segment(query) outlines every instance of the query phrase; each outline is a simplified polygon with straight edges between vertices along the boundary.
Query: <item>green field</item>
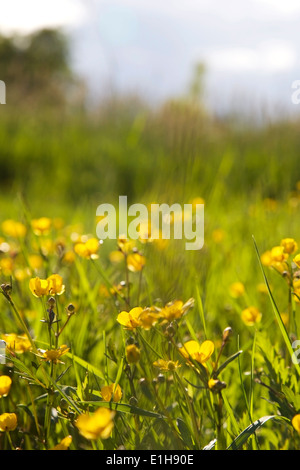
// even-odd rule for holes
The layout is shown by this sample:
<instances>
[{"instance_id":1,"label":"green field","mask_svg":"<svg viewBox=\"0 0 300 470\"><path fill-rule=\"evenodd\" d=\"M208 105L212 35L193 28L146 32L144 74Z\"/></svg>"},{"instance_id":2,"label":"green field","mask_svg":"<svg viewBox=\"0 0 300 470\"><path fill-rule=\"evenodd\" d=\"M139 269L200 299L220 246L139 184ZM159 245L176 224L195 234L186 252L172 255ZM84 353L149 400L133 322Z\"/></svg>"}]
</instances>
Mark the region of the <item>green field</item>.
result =
<instances>
[{"instance_id":1,"label":"green field","mask_svg":"<svg viewBox=\"0 0 300 470\"><path fill-rule=\"evenodd\" d=\"M75 450L106 449L216 449L293 450L300 446L300 365L292 358L298 347L300 316L297 256L300 251L300 179L299 156L300 144L299 121L278 121L258 126L238 119L218 120L189 99L172 100L154 110L135 99L115 98L90 111L78 106L35 106L8 104L0 107L0 281L0 333L6 344L6 363L0 366L0 449L49 450L57 445ZM200 251L186 251L183 240L136 241L135 246L115 240L106 240L89 253L85 241L96 237L96 208L102 203L118 204L119 195L126 195L129 203L185 204L203 198L205 206L205 243ZM50 220L38 230L34 222L42 217ZM113 384L114 394L103 388Z\"/></svg>"}]
</instances>

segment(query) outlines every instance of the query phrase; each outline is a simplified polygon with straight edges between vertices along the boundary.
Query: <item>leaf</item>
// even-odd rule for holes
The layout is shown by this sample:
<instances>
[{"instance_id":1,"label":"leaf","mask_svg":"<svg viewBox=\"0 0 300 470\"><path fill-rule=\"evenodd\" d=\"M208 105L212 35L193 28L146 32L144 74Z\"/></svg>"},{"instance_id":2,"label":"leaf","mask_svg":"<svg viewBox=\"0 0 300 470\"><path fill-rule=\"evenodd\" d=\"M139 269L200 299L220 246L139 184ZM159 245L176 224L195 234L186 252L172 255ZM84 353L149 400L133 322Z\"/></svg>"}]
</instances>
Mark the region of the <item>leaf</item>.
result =
<instances>
[{"instance_id":1,"label":"leaf","mask_svg":"<svg viewBox=\"0 0 300 470\"><path fill-rule=\"evenodd\" d=\"M237 450L245 444L249 437L253 434L262 426L268 421L273 420L291 422L288 419L281 416L272 415L270 416L266 416L261 418L257 420L242 431L227 448L226 450Z\"/></svg>"},{"instance_id":2,"label":"leaf","mask_svg":"<svg viewBox=\"0 0 300 470\"><path fill-rule=\"evenodd\" d=\"M186 423L181 418L177 418L176 423L181 437L185 444L189 449L193 448L193 441L191 435L191 433Z\"/></svg>"},{"instance_id":3,"label":"leaf","mask_svg":"<svg viewBox=\"0 0 300 470\"><path fill-rule=\"evenodd\" d=\"M224 361L213 375L215 378L226 368L228 364L237 358L237 357L244 351L240 350L228 358Z\"/></svg>"}]
</instances>

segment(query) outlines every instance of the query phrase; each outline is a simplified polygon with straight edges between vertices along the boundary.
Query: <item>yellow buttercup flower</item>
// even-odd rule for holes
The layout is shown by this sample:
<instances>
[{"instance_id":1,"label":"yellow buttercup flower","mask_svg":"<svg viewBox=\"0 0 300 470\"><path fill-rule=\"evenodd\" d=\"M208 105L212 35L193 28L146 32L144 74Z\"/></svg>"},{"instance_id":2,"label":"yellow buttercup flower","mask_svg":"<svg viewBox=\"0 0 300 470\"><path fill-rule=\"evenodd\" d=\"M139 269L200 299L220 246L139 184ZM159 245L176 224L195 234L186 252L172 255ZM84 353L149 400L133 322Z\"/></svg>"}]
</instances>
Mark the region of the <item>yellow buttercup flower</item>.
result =
<instances>
[{"instance_id":1,"label":"yellow buttercup flower","mask_svg":"<svg viewBox=\"0 0 300 470\"><path fill-rule=\"evenodd\" d=\"M68 450L72 442L72 436L70 435L61 440L61 442L51 449L49 450Z\"/></svg>"},{"instance_id":2,"label":"yellow buttercup flower","mask_svg":"<svg viewBox=\"0 0 300 470\"><path fill-rule=\"evenodd\" d=\"M139 316L139 321L140 325L143 329L148 330L154 325L158 322L161 317L161 315L160 311L155 308L157 307L148 307L143 310Z\"/></svg>"},{"instance_id":3,"label":"yellow buttercup flower","mask_svg":"<svg viewBox=\"0 0 300 470\"><path fill-rule=\"evenodd\" d=\"M127 362L130 363L134 363L139 361L140 357L140 350L135 344L131 344L126 347L126 354Z\"/></svg>"},{"instance_id":4,"label":"yellow buttercup flower","mask_svg":"<svg viewBox=\"0 0 300 470\"><path fill-rule=\"evenodd\" d=\"M282 240L281 241L280 245L284 248L284 252L290 254L291 254L295 253L298 249L298 245L296 241L292 238L286 238Z\"/></svg>"},{"instance_id":5,"label":"yellow buttercup flower","mask_svg":"<svg viewBox=\"0 0 300 470\"><path fill-rule=\"evenodd\" d=\"M250 306L242 311L241 317L244 323L249 326L253 326L255 323L259 323L261 321L262 315L260 311L255 307L254 306Z\"/></svg>"},{"instance_id":6,"label":"yellow buttercup flower","mask_svg":"<svg viewBox=\"0 0 300 470\"><path fill-rule=\"evenodd\" d=\"M120 386L118 385L120 384L115 385L113 382L113 384L106 386L102 387L100 392L103 399L108 402L113 398L114 403L115 402L119 402L121 400L122 396L122 391Z\"/></svg>"},{"instance_id":7,"label":"yellow buttercup flower","mask_svg":"<svg viewBox=\"0 0 300 470\"><path fill-rule=\"evenodd\" d=\"M0 415L0 432L7 432L15 430L17 426L17 417L15 413L4 413Z\"/></svg>"},{"instance_id":8,"label":"yellow buttercup flower","mask_svg":"<svg viewBox=\"0 0 300 470\"><path fill-rule=\"evenodd\" d=\"M295 301L298 303L300 302L300 279L295 279L293 282L293 291L295 295L294 296Z\"/></svg>"},{"instance_id":9,"label":"yellow buttercup flower","mask_svg":"<svg viewBox=\"0 0 300 470\"><path fill-rule=\"evenodd\" d=\"M14 238L22 238L26 235L27 231L26 226L20 222L9 219L3 222L1 228L2 226L2 230L5 235Z\"/></svg>"},{"instance_id":10,"label":"yellow buttercup flower","mask_svg":"<svg viewBox=\"0 0 300 470\"><path fill-rule=\"evenodd\" d=\"M6 375L2 375L1 377L0 375L0 398L5 397L8 395L11 387L12 381L10 377Z\"/></svg>"},{"instance_id":11,"label":"yellow buttercup flower","mask_svg":"<svg viewBox=\"0 0 300 470\"><path fill-rule=\"evenodd\" d=\"M191 340L185 343L184 343L183 347L179 348L179 352L187 359L191 358L199 363L204 364L209 360L214 351L214 343L209 340L204 341L201 345L195 340Z\"/></svg>"},{"instance_id":12,"label":"yellow buttercup flower","mask_svg":"<svg viewBox=\"0 0 300 470\"><path fill-rule=\"evenodd\" d=\"M130 271L134 272L141 271L144 267L146 263L146 259L145 256L144 256L139 253L132 253L127 256L127 266Z\"/></svg>"},{"instance_id":13,"label":"yellow buttercup flower","mask_svg":"<svg viewBox=\"0 0 300 470\"><path fill-rule=\"evenodd\" d=\"M176 361L159 359L153 363L154 366L159 368L161 371L165 372L169 372L181 367L181 366L178 361Z\"/></svg>"},{"instance_id":14,"label":"yellow buttercup flower","mask_svg":"<svg viewBox=\"0 0 300 470\"><path fill-rule=\"evenodd\" d=\"M0 272L5 276L11 276L13 272L14 266L13 260L10 258L3 258L1 259L0 260Z\"/></svg>"},{"instance_id":15,"label":"yellow buttercup flower","mask_svg":"<svg viewBox=\"0 0 300 470\"><path fill-rule=\"evenodd\" d=\"M299 269L300 267L300 254L297 254L293 259L293 261Z\"/></svg>"},{"instance_id":16,"label":"yellow buttercup flower","mask_svg":"<svg viewBox=\"0 0 300 470\"><path fill-rule=\"evenodd\" d=\"M117 320L120 324L126 327L126 329L134 329L140 326L141 324L139 318L142 312L143 312L143 308L139 307L134 307L134 308L129 311L130 312L123 311L118 315Z\"/></svg>"},{"instance_id":17,"label":"yellow buttercup flower","mask_svg":"<svg viewBox=\"0 0 300 470\"><path fill-rule=\"evenodd\" d=\"M238 298L244 295L245 291L245 288L243 283L238 281L230 285L229 290L230 295L234 298Z\"/></svg>"},{"instance_id":18,"label":"yellow buttercup flower","mask_svg":"<svg viewBox=\"0 0 300 470\"><path fill-rule=\"evenodd\" d=\"M43 261L44 263L42 256L41 256L37 254L32 254L28 256L28 260L29 264L32 269L37 270L43 267Z\"/></svg>"},{"instance_id":19,"label":"yellow buttercup flower","mask_svg":"<svg viewBox=\"0 0 300 470\"><path fill-rule=\"evenodd\" d=\"M35 297L40 297L45 295L49 295L49 283L47 279L41 279L38 277L30 279L29 283L29 287L32 293Z\"/></svg>"},{"instance_id":20,"label":"yellow buttercup flower","mask_svg":"<svg viewBox=\"0 0 300 470\"><path fill-rule=\"evenodd\" d=\"M52 221L50 218L46 217L40 217L42 218L34 219L31 222L31 224L33 231L37 236L46 235L49 233L52 225Z\"/></svg>"},{"instance_id":21,"label":"yellow buttercup flower","mask_svg":"<svg viewBox=\"0 0 300 470\"><path fill-rule=\"evenodd\" d=\"M285 250L285 247L283 246L276 246L271 249L271 254L272 262L283 262L288 258L288 254Z\"/></svg>"},{"instance_id":22,"label":"yellow buttercup flower","mask_svg":"<svg viewBox=\"0 0 300 470\"><path fill-rule=\"evenodd\" d=\"M75 253L84 258L91 259L98 259L98 252L100 245L100 241L96 238L91 238L87 240L79 242L75 244L74 249Z\"/></svg>"},{"instance_id":23,"label":"yellow buttercup flower","mask_svg":"<svg viewBox=\"0 0 300 470\"><path fill-rule=\"evenodd\" d=\"M46 279L41 279L38 277L30 279L29 283L29 287L32 293L36 297L40 297L46 295L61 295L65 290L65 286L63 285L63 281L61 276L57 274L53 274Z\"/></svg>"},{"instance_id":24,"label":"yellow buttercup flower","mask_svg":"<svg viewBox=\"0 0 300 470\"><path fill-rule=\"evenodd\" d=\"M20 354L31 350L32 346L27 336L23 335L18 335L14 333L9 333L11 334L6 334L2 335L2 338L6 343L7 348L15 353Z\"/></svg>"},{"instance_id":25,"label":"yellow buttercup flower","mask_svg":"<svg viewBox=\"0 0 300 470\"><path fill-rule=\"evenodd\" d=\"M194 299L192 298L185 303L184 304L181 300L177 300L170 302L163 307L160 312L161 316L167 320L171 322L172 321L181 318L194 304Z\"/></svg>"},{"instance_id":26,"label":"yellow buttercup flower","mask_svg":"<svg viewBox=\"0 0 300 470\"><path fill-rule=\"evenodd\" d=\"M300 414L296 414L292 419L292 424L295 430L300 434Z\"/></svg>"},{"instance_id":27,"label":"yellow buttercup flower","mask_svg":"<svg viewBox=\"0 0 300 470\"><path fill-rule=\"evenodd\" d=\"M100 439L105 439L109 438L113 429L114 424L113 419L116 413L106 408L99 408L95 413L91 415L87 414L81 414L78 418L76 423L76 427L78 428L81 435L90 440Z\"/></svg>"},{"instance_id":28,"label":"yellow buttercup flower","mask_svg":"<svg viewBox=\"0 0 300 470\"><path fill-rule=\"evenodd\" d=\"M118 238L117 243L118 247L123 254L127 254L131 252L135 245L135 241L133 240L128 239L125 235L120 235Z\"/></svg>"},{"instance_id":29,"label":"yellow buttercup flower","mask_svg":"<svg viewBox=\"0 0 300 470\"><path fill-rule=\"evenodd\" d=\"M61 363L60 358L69 351L70 347L69 349L66 345L63 345L59 347L61 348L56 349L52 349L43 351L41 351L41 356L45 361L49 361L55 363L53 364Z\"/></svg>"},{"instance_id":30,"label":"yellow buttercup flower","mask_svg":"<svg viewBox=\"0 0 300 470\"><path fill-rule=\"evenodd\" d=\"M49 294L52 295L60 295L65 292L65 287L63 284L63 280L61 276L57 274L52 274L54 275L49 276L47 280L49 284Z\"/></svg>"}]
</instances>

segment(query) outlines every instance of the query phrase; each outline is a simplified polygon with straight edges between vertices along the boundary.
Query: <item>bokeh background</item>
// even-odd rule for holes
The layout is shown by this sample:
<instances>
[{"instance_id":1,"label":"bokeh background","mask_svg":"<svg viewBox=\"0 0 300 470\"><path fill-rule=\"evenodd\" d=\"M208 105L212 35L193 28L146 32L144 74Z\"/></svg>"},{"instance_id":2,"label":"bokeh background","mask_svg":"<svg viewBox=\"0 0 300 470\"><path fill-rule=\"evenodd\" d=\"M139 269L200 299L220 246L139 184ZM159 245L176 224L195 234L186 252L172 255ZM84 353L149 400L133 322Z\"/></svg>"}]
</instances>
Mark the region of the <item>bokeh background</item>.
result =
<instances>
[{"instance_id":1,"label":"bokeh background","mask_svg":"<svg viewBox=\"0 0 300 470\"><path fill-rule=\"evenodd\" d=\"M299 32L300 7L297 1L255 0L222 2L218 0L181 2L135 1L67 0L47 2L13 0L1 3L0 32L0 79L6 82L7 104L0 108L0 151L1 213L6 216L13 210L22 210L22 203L32 212L82 214L94 214L98 203L117 201L118 195L127 195L130 202L155 200L184 203L195 197L202 197L207 201L215 187L229 206L238 198L277 198L291 191L300 178L298 160L299 138L298 134L299 106L292 103L292 83L299 78Z\"/></svg>"}]
</instances>

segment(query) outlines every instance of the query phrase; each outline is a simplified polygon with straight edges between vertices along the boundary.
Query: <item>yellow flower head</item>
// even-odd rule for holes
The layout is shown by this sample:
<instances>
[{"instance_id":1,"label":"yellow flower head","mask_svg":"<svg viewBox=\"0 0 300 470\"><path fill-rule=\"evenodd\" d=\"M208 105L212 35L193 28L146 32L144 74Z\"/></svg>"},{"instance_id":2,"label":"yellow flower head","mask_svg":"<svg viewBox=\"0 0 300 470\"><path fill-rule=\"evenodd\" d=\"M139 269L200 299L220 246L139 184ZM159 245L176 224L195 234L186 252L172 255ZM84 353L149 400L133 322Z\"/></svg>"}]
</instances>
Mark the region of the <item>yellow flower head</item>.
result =
<instances>
[{"instance_id":1,"label":"yellow flower head","mask_svg":"<svg viewBox=\"0 0 300 470\"><path fill-rule=\"evenodd\" d=\"M158 310L154 307L150 307L144 309L139 316L139 319L140 325L143 329L147 330L151 329L152 326L158 322L161 317L161 314L159 310Z\"/></svg>"},{"instance_id":2,"label":"yellow flower head","mask_svg":"<svg viewBox=\"0 0 300 470\"><path fill-rule=\"evenodd\" d=\"M249 326L253 326L255 323L259 323L261 321L262 315L260 311L255 307L254 306L250 306L242 311L241 317L244 323Z\"/></svg>"},{"instance_id":3,"label":"yellow flower head","mask_svg":"<svg viewBox=\"0 0 300 470\"><path fill-rule=\"evenodd\" d=\"M30 279L29 283L29 287L32 293L36 297L40 297L46 295L61 295L65 290L65 286L63 285L63 281L61 276L57 274L53 274L46 279L41 279L38 277Z\"/></svg>"},{"instance_id":4,"label":"yellow flower head","mask_svg":"<svg viewBox=\"0 0 300 470\"><path fill-rule=\"evenodd\" d=\"M293 290L295 295L294 296L295 301L298 303L300 302L300 279L295 279L293 282Z\"/></svg>"},{"instance_id":5,"label":"yellow flower head","mask_svg":"<svg viewBox=\"0 0 300 470\"><path fill-rule=\"evenodd\" d=\"M293 259L293 261L299 269L300 267L300 254L297 254Z\"/></svg>"},{"instance_id":6,"label":"yellow flower head","mask_svg":"<svg viewBox=\"0 0 300 470\"><path fill-rule=\"evenodd\" d=\"M142 255L138 253L132 253L127 256L127 266L130 271L133 272L141 271L144 267L146 263L146 258Z\"/></svg>"},{"instance_id":7,"label":"yellow flower head","mask_svg":"<svg viewBox=\"0 0 300 470\"><path fill-rule=\"evenodd\" d=\"M243 283L238 281L230 285L229 292L232 298L238 298L244 295L245 291L245 288Z\"/></svg>"},{"instance_id":8,"label":"yellow flower head","mask_svg":"<svg viewBox=\"0 0 300 470\"><path fill-rule=\"evenodd\" d=\"M181 367L181 366L178 361L176 361L159 359L153 363L154 366L159 368L161 371L165 372L169 372Z\"/></svg>"},{"instance_id":9,"label":"yellow flower head","mask_svg":"<svg viewBox=\"0 0 300 470\"><path fill-rule=\"evenodd\" d=\"M91 238L85 241L81 241L75 244L74 249L75 253L79 255L81 257L88 259L98 259L98 252L100 245L100 241L96 238Z\"/></svg>"},{"instance_id":10,"label":"yellow flower head","mask_svg":"<svg viewBox=\"0 0 300 470\"><path fill-rule=\"evenodd\" d=\"M298 245L296 241L294 239L290 238L286 238L282 240L281 241L280 245L284 248L284 252L288 254L292 254L296 252L298 249Z\"/></svg>"},{"instance_id":11,"label":"yellow flower head","mask_svg":"<svg viewBox=\"0 0 300 470\"><path fill-rule=\"evenodd\" d=\"M55 349L53 349L42 351L41 357L46 361L49 361L55 363L53 364L61 363L60 358L69 351L70 347L69 349L66 345L63 345L59 347L61 348Z\"/></svg>"},{"instance_id":12,"label":"yellow flower head","mask_svg":"<svg viewBox=\"0 0 300 470\"><path fill-rule=\"evenodd\" d=\"M63 280L61 276L57 274L52 274L54 275L49 276L47 280L49 284L49 294L52 295L60 295L65 292L65 287L63 284Z\"/></svg>"},{"instance_id":13,"label":"yellow flower head","mask_svg":"<svg viewBox=\"0 0 300 470\"><path fill-rule=\"evenodd\" d=\"M22 238L26 235L27 231L26 226L20 222L9 219L9 220L4 221L2 224L2 230L5 235L14 238Z\"/></svg>"},{"instance_id":14,"label":"yellow flower head","mask_svg":"<svg viewBox=\"0 0 300 470\"><path fill-rule=\"evenodd\" d=\"M52 225L52 222L50 218L44 217L40 217L42 218L34 219L31 222L31 224L33 231L37 236L46 235L49 233Z\"/></svg>"},{"instance_id":15,"label":"yellow flower head","mask_svg":"<svg viewBox=\"0 0 300 470\"><path fill-rule=\"evenodd\" d=\"M141 326L140 317L140 316L143 311L144 310L140 307L134 307L134 308L129 311L130 312L123 311L118 315L117 320L120 324L126 327L126 329L131 329L131 330Z\"/></svg>"},{"instance_id":16,"label":"yellow flower head","mask_svg":"<svg viewBox=\"0 0 300 470\"><path fill-rule=\"evenodd\" d=\"M119 402L121 400L122 396L122 391L120 386L118 385L120 384L115 385L113 382L113 384L106 386L102 387L100 392L103 399L108 402L113 398L114 403L115 402Z\"/></svg>"},{"instance_id":17,"label":"yellow flower head","mask_svg":"<svg viewBox=\"0 0 300 470\"><path fill-rule=\"evenodd\" d=\"M114 425L113 420L115 412L105 408L99 408L93 415L85 414L81 414L78 418L76 423L76 427L78 428L81 435L90 440L100 439L106 439L110 437Z\"/></svg>"},{"instance_id":18,"label":"yellow flower head","mask_svg":"<svg viewBox=\"0 0 300 470\"><path fill-rule=\"evenodd\" d=\"M272 262L283 262L288 258L288 254L285 250L285 247L283 246L276 246L271 249L271 254Z\"/></svg>"},{"instance_id":19,"label":"yellow flower head","mask_svg":"<svg viewBox=\"0 0 300 470\"><path fill-rule=\"evenodd\" d=\"M68 450L72 442L72 436L70 435L61 440L61 442L51 449L49 450Z\"/></svg>"},{"instance_id":20,"label":"yellow flower head","mask_svg":"<svg viewBox=\"0 0 300 470\"><path fill-rule=\"evenodd\" d=\"M27 351L30 351L32 347L30 342L26 335L18 335L14 333L9 333L11 334L6 334L2 335L2 339L6 342L6 345L9 350L15 352L13 353L21 354Z\"/></svg>"},{"instance_id":21,"label":"yellow flower head","mask_svg":"<svg viewBox=\"0 0 300 470\"><path fill-rule=\"evenodd\" d=\"M0 398L5 397L8 395L11 387L12 381L10 377L5 375L1 375L3 376L0 376Z\"/></svg>"},{"instance_id":22,"label":"yellow flower head","mask_svg":"<svg viewBox=\"0 0 300 470\"><path fill-rule=\"evenodd\" d=\"M179 352L187 359L191 358L199 363L204 364L209 360L214 351L214 343L209 340L204 341L201 345L195 340L191 340L185 343L184 343L183 347L179 348Z\"/></svg>"},{"instance_id":23,"label":"yellow flower head","mask_svg":"<svg viewBox=\"0 0 300 470\"><path fill-rule=\"evenodd\" d=\"M0 415L0 432L7 432L15 430L17 426L17 417L15 413L4 413Z\"/></svg>"},{"instance_id":24,"label":"yellow flower head","mask_svg":"<svg viewBox=\"0 0 300 470\"><path fill-rule=\"evenodd\" d=\"M126 347L126 354L127 362L130 363L134 363L139 361L140 357L140 350L135 344L131 344Z\"/></svg>"},{"instance_id":25,"label":"yellow flower head","mask_svg":"<svg viewBox=\"0 0 300 470\"><path fill-rule=\"evenodd\" d=\"M295 430L300 434L300 414L296 414L292 419L292 424Z\"/></svg>"},{"instance_id":26,"label":"yellow flower head","mask_svg":"<svg viewBox=\"0 0 300 470\"><path fill-rule=\"evenodd\" d=\"M135 241L133 240L128 239L125 235L120 235L118 238L117 243L118 247L123 254L127 254L131 252L135 245Z\"/></svg>"},{"instance_id":27,"label":"yellow flower head","mask_svg":"<svg viewBox=\"0 0 300 470\"><path fill-rule=\"evenodd\" d=\"M162 308L160 312L162 317L171 322L172 321L181 318L194 304L194 299L190 298L185 304L180 300L176 300L172 302L170 302L163 308Z\"/></svg>"},{"instance_id":28,"label":"yellow flower head","mask_svg":"<svg viewBox=\"0 0 300 470\"><path fill-rule=\"evenodd\" d=\"M45 295L49 295L49 283L47 279L41 279L38 277L30 279L29 283L29 287L32 293L35 297L40 297Z\"/></svg>"}]
</instances>

